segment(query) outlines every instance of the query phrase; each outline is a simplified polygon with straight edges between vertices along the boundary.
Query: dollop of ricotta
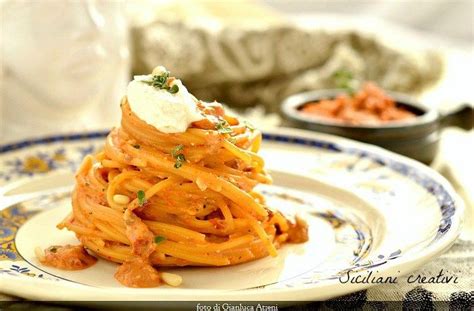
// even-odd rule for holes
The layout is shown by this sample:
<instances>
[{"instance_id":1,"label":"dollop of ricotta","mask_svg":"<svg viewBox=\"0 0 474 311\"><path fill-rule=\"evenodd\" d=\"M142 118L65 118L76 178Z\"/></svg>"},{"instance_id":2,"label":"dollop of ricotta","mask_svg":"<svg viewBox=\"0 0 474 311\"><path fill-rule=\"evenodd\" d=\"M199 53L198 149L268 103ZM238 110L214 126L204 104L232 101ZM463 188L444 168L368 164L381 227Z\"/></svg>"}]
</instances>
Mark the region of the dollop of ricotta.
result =
<instances>
[{"instance_id":1,"label":"dollop of ricotta","mask_svg":"<svg viewBox=\"0 0 474 311\"><path fill-rule=\"evenodd\" d=\"M184 133L191 123L197 121L204 119L196 104L196 100L192 94L191 95L179 79L174 79L169 86L178 85L179 91L173 94L164 89L159 89L145 83L143 81L151 80L153 75L143 75L141 76L135 76L133 81L128 84L127 91L127 99L131 109L139 118L163 133Z\"/></svg>"}]
</instances>

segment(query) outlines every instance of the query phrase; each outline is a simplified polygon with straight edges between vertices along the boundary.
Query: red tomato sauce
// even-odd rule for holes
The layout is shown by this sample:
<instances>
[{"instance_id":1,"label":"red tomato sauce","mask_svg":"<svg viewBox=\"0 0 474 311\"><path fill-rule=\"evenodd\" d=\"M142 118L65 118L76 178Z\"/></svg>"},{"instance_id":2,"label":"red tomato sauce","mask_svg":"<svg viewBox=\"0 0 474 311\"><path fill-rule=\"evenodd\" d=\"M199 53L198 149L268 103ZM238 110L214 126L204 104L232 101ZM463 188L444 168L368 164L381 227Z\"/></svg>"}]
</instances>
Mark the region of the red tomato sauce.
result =
<instances>
[{"instance_id":1,"label":"red tomato sauce","mask_svg":"<svg viewBox=\"0 0 474 311\"><path fill-rule=\"evenodd\" d=\"M362 89L350 96L345 94L338 95L335 99L327 99L316 102L309 102L299 109L303 113L355 125L372 124L378 124L393 121L406 120L416 118L415 114L401 106L397 106L396 102L374 83L365 83Z\"/></svg>"}]
</instances>

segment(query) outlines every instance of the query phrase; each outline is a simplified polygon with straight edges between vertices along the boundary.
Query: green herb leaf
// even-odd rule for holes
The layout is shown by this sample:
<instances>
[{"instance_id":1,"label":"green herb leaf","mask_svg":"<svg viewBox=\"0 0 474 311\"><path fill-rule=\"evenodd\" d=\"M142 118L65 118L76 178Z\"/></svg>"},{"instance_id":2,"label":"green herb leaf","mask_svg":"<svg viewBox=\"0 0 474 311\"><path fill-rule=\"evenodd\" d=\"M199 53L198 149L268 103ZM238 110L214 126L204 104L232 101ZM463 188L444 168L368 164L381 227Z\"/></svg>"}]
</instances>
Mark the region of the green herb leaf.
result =
<instances>
[{"instance_id":1,"label":"green herb leaf","mask_svg":"<svg viewBox=\"0 0 474 311\"><path fill-rule=\"evenodd\" d=\"M229 124L226 120L220 120L216 125L216 129L219 133L224 134L229 134L233 132L232 129Z\"/></svg>"},{"instance_id":2,"label":"green herb leaf","mask_svg":"<svg viewBox=\"0 0 474 311\"><path fill-rule=\"evenodd\" d=\"M178 85L174 84L172 87L167 89L169 93L174 94L178 92L179 90L179 89Z\"/></svg>"},{"instance_id":3,"label":"green herb leaf","mask_svg":"<svg viewBox=\"0 0 474 311\"><path fill-rule=\"evenodd\" d=\"M178 169L179 168L181 167L186 160L184 155L183 154L179 154L175 157L176 161L174 167Z\"/></svg>"},{"instance_id":4,"label":"green herb leaf","mask_svg":"<svg viewBox=\"0 0 474 311\"><path fill-rule=\"evenodd\" d=\"M180 168L186 160L184 154L180 153L183 151L184 147L183 145L178 145L172 150L171 154L176 160L174 167L176 168Z\"/></svg>"},{"instance_id":5,"label":"green herb leaf","mask_svg":"<svg viewBox=\"0 0 474 311\"><path fill-rule=\"evenodd\" d=\"M184 148L184 145L180 144L181 145L178 145L174 148L173 149L171 153L174 158L176 158L177 155L181 153L181 152Z\"/></svg>"},{"instance_id":6,"label":"green herb leaf","mask_svg":"<svg viewBox=\"0 0 474 311\"><path fill-rule=\"evenodd\" d=\"M255 126L254 126L249 122L245 120L244 123L245 127L247 128L252 132L256 130Z\"/></svg>"},{"instance_id":7,"label":"green herb leaf","mask_svg":"<svg viewBox=\"0 0 474 311\"><path fill-rule=\"evenodd\" d=\"M165 241L166 239L166 237L162 236L155 236L154 241L157 244L159 244Z\"/></svg>"},{"instance_id":8,"label":"green herb leaf","mask_svg":"<svg viewBox=\"0 0 474 311\"><path fill-rule=\"evenodd\" d=\"M137 193L137 197L139 204L139 206L143 206L146 202L145 192L143 190L139 190Z\"/></svg>"},{"instance_id":9,"label":"green herb leaf","mask_svg":"<svg viewBox=\"0 0 474 311\"><path fill-rule=\"evenodd\" d=\"M159 75L154 75L148 80L142 80L142 82L159 89L167 90L169 93L174 94L178 92L180 88L176 85L171 86L173 87L169 87L167 84L169 77L169 71L167 71Z\"/></svg>"},{"instance_id":10,"label":"green herb leaf","mask_svg":"<svg viewBox=\"0 0 474 311\"><path fill-rule=\"evenodd\" d=\"M344 89L350 94L353 94L355 91L354 85L355 83L356 82L352 72L348 70L344 69L340 69L333 73L332 77L336 87Z\"/></svg>"}]
</instances>

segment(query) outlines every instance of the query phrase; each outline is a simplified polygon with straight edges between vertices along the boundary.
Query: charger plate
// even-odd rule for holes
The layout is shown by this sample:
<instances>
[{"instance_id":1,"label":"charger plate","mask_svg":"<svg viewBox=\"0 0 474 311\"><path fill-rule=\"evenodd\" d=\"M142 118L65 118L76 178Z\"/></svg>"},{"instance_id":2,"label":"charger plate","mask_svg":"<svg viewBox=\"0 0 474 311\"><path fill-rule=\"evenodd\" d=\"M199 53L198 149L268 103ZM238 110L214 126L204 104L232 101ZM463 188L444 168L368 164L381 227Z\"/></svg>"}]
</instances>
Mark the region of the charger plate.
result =
<instances>
[{"instance_id":1,"label":"charger plate","mask_svg":"<svg viewBox=\"0 0 474 311\"><path fill-rule=\"evenodd\" d=\"M219 300L224 301L281 301L322 300L360 290L413 271L448 249L459 235L463 210L463 205L448 182L433 170L417 162L376 147L332 136L305 131L282 128L265 134L261 153L274 179L274 186L258 186L270 205L286 213L302 215L309 223L309 242L302 244L284 245L276 258L266 258L237 266L217 268L180 268L167 270L183 276L184 282L178 289L165 286L148 289L136 289L123 287L112 277L117 265L100 259L92 268L80 271L65 271L43 266L35 258L34 247L44 248L56 244L78 244L72 232L58 230L55 226L70 210L70 192L74 183L73 174L84 156L101 148L107 132L92 132L69 135L61 135L0 146L0 292L36 300L73 301L154 301L158 304L167 301Z\"/></svg>"}]
</instances>

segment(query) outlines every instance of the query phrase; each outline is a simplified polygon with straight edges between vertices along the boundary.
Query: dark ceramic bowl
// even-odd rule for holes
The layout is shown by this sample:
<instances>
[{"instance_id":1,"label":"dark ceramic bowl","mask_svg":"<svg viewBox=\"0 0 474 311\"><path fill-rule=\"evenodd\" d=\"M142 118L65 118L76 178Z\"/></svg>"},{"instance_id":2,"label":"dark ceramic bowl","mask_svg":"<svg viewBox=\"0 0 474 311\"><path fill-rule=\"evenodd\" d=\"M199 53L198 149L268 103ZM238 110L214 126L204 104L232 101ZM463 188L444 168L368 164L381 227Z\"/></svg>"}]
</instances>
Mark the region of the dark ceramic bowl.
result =
<instances>
[{"instance_id":1,"label":"dark ceramic bowl","mask_svg":"<svg viewBox=\"0 0 474 311\"><path fill-rule=\"evenodd\" d=\"M463 104L455 110L442 115L438 110L424 106L406 95L395 93L388 93L396 102L398 106L402 106L418 115L415 119L382 123L378 125L354 125L331 120L303 113L299 110L306 104L324 99L331 99L344 92L340 89L332 89L301 93L293 95L285 99L281 106L282 113L285 118L286 125L349 138L376 145L420 161L427 164L431 163L435 156L439 145L440 130L444 127L451 126L457 126L468 130L473 128L474 120L474 114L473 107L467 104Z\"/></svg>"}]
</instances>

